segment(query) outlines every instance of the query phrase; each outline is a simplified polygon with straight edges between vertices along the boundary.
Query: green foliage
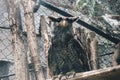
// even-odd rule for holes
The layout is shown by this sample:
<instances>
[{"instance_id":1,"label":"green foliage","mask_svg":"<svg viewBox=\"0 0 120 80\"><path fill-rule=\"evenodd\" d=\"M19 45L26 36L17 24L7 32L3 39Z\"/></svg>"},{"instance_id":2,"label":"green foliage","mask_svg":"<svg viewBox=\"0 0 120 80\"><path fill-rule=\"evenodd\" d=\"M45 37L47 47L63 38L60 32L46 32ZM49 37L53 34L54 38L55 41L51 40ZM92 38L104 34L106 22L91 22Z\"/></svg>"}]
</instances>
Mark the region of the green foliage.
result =
<instances>
[{"instance_id":1,"label":"green foliage","mask_svg":"<svg viewBox=\"0 0 120 80\"><path fill-rule=\"evenodd\" d=\"M80 6L82 6L84 2L85 4L86 0L79 0L81 1L77 4Z\"/></svg>"},{"instance_id":2,"label":"green foliage","mask_svg":"<svg viewBox=\"0 0 120 80\"><path fill-rule=\"evenodd\" d=\"M76 7L76 10L79 11L82 6L86 1L84 0L80 0L80 1Z\"/></svg>"},{"instance_id":3,"label":"green foliage","mask_svg":"<svg viewBox=\"0 0 120 80\"><path fill-rule=\"evenodd\" d=\"M94 7L94 14L92 15L96 16L100 16L103 15L104 10L103 12L102 7L100 4L96 3Z\"/></svg>"}]
</instances>

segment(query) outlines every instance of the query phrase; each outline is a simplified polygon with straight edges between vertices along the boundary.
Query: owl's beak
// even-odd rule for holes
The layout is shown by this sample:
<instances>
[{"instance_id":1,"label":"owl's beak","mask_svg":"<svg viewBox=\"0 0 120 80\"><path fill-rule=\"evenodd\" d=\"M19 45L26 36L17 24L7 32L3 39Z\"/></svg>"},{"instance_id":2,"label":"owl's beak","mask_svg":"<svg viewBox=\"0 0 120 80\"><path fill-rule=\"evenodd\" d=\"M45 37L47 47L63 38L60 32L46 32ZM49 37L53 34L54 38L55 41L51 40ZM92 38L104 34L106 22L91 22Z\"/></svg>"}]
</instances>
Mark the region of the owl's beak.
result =
<instances>
[{"instance_id":1,"label":"owl's beak","mask_svg":"<svg viewBox=\"0 0 120 80\"><path fill-rule=\"evenodd\" d=\"M60 25L63 27L67 27L68 23L66 20L64 20L60 22Z\"/></svg>"}]
</instances>

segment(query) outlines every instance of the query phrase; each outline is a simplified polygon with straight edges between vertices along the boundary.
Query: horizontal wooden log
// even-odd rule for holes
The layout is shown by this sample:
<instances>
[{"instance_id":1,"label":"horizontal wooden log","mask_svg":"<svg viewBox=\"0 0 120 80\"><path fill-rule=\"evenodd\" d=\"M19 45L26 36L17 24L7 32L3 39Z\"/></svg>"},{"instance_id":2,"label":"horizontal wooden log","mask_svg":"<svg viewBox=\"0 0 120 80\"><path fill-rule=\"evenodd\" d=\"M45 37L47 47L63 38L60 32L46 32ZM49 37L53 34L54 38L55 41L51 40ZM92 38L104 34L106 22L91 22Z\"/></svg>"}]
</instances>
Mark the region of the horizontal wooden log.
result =
<instances>
[{"instance_id":1,"label":"horizontal wooden log","mask_svg":"<svg viewBox=\"0 0 120 80\"><path fill-rule=\"evenodd\" d=\"M79 19L78 19L77 23L90 30L93 31L99 35L109 40L114 43L116 43L116 44L120 42L120 39L110 36L112 35L107 34L101 30L83 21ZM52 10L64 16L68 17L72 17L74 16L69 13L65 12L65 11L60 9L53 5L47 2L45 2L41 0L40 4L41 2L41 6L42 5L47 8Z\"/></svg>"},{"instance_id":2,"label":"horizontal wooden log","mask_svg":"<svg viewBox=\"0 0 120 80\"><path fill-rule=\"evenodd\" d=\"M115 66L117 67L111 67L104 69L95 70L81 73L77 73L75 77L76 78L71 78L67 80L120 80L120 66Z\"/></svg>"}]
</instances>

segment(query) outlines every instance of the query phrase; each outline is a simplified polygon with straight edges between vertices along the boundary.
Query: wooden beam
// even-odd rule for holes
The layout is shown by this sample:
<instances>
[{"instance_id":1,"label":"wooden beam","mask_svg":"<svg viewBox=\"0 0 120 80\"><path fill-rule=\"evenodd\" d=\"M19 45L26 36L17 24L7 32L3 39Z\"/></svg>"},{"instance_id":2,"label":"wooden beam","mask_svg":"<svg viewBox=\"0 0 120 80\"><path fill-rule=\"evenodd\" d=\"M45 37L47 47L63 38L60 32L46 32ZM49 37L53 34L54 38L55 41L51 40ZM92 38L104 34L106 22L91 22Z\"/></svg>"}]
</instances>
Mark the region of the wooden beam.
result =
<instances>
[{"instance_id":1,"label":"wooden beam","mask_svg":"<svg viewBox=\"0 0 120 80\"><path fill-rule=\"evenodd\" d=\"M113 63L112 61L114 67L115 66L116 66L120 64L120 43L119 43L115 45L115 48L114 53L112 59Z\"/></svg>"},{"instance_id":2,"label":"wooden beam","mask_svg":"<svg viewBox=\"0 0 120 80\"><path fill-rule=\"evenodd\" d=\"M120 66L115 66L117 67L111 67L104 69L95 70L81 73L76 74L75 78L71 78L67 80L120 80Z\"/></svg>"},{"instance_id":3,"label":"wooden beam","mask_svg":"<svg viewBox=\"0 0 120 80\"><path fill-rule=\"evenodd\" d=\"M15 78L13 79L18 80L30 80L29 77L28 64L27 55L27 51L25 49L24 41L22 36L22 32L21 27L23 26L21 26L22 24L20 12L21 12L20 5L20 0L15 0L17 1L11 0L5 0L6 2L7 7L8 15L9 24L11 32L12 44L14 56L14 63L15 71L14 69L15 73Z\"/></svg>"},{"instance_id":4,"label":"wooden beam","mask_svg":"<svg viewBox=\"0 0 120 80\"><path fill-rule=\"evenodd\" d=\"M47 70L46 74L47 72L46 76L46 80L51 79L50 70L49 71L48 60L48 52L50 45L49 39L48 36L47 28L45 18L42 14L40 17L40 21L39 34L40 32L43 39L43 40L44 45L43 43L44 47L43 47L46 61L47 65L47 69L45 70Z\"/></svg>"},{"instance_id":5,"label":"wooden beam","mask_svg":"<svg viewBox=\"0 0 120 80\"><path fill-rule=\"evenodd\" d=\"M114 43L116 43L116 44L120 42L120 39L110 36L112 35L107 34L101 30L83 21L79 19L78 19L77 23L90 30L93 31L99 35L109 40ZM42 5L47 8L52 10L64 16L69 17L73 17L73 15L71 15L71 14L64 11L51 4L47 2L45 2L41 0L41 5Z\"/></svg>"},{"instance_id":6,"label":"wooden beam","mask_svg":"<svg viewBox=\"0 0 120 80\"><path fill-rule=\"evenodd\" d=\"M38 50L38 44L36 34L34 20L33 10L32 12L33 8L32 10L34 4L32 4L32 0L20 0L22 1L22 5L24 10L25 16L25 23L27 31L28 46L30 50L30 53L31 61L33 65L35 76L36 80L45 80L44 77L43 73L41 60L40 57Z\"/></svg>"}]
</instances>

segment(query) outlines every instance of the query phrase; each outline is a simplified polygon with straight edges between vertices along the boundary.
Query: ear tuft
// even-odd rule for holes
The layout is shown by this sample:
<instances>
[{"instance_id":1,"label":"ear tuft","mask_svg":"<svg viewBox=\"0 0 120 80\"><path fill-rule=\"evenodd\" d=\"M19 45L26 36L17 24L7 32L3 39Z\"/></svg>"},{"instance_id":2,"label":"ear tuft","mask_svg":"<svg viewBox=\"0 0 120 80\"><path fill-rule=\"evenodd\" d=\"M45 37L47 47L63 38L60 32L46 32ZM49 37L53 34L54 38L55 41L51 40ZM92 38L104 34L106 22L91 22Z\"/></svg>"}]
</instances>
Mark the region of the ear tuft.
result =
<instances>
[{"instance_id":1,"label":"ear tuft","mask_svg":"<svg viewBox=\"0 0 120 80\"><path fill-rule=\"evenodd\" d=\"M71 22L77 21L79 17L68 17L67 20Z\"/></svg>"},{"instance_id":2,"label":"ear tuft","mask_svg":"<svg viewBox=\"0 0 120 80\"><path fill-rule=\"evenodd\" d=\"M72 21L73 19L73 22L78 20L80 18L78 17L73 17Z\"/></svg>"},{"instance_id":3,"label":"ear tuft","mask_svg":"<svg viewBox=\"0 0 120 80\"><path fill-rule=\"evenodd\" d=\"M60 22L62 19L62 17L56 18L52 16L48 16L49 19L54 22Z\"/></svg>"},{"instance_id":4,"label":"ear tuft","mask_svg":"<svg viewBox=\"0 0 120 80\"><path fill-rule=\"evenodd\" d=\"M52 16L48 16L48 17L50 20L55 22L56 21L58 20L56 18Z\"/></svg>"}]
</instances>

